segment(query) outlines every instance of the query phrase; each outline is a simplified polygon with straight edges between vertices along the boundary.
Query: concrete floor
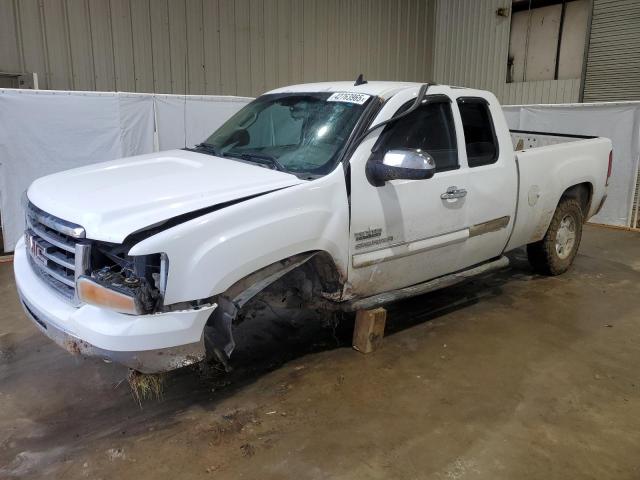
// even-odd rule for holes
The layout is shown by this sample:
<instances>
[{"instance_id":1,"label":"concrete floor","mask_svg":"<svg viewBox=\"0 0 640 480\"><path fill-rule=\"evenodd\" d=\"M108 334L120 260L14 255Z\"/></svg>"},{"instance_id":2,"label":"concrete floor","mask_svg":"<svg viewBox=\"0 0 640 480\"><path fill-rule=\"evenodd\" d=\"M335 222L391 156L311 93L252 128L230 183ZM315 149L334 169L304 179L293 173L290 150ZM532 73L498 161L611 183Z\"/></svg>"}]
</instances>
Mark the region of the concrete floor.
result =
<instances>
[{"instance_id":1,"label":"concrete floor","mask_svg":"<svg viewBox=\"0 0 640 480\"><path fill-rule=\"evenodd\" d=\"M25 320L15 295L10 264L0 264L0 478L79 478L194 479L198 478L491 479L640 479L640 234L587 226L577 263L569 273L553 279L532 275L520 252L509 271L391 306L383 349L366 357L349 348L350 325L342 324L336 328L279 318L270 318L268 331L258 320L244 323L234 373L207 375L191 370L173 373L166 378L163 400L144 402L141 409L132 399L122 367L73 357L52 344Z\"/></svg>"}]
</instances>

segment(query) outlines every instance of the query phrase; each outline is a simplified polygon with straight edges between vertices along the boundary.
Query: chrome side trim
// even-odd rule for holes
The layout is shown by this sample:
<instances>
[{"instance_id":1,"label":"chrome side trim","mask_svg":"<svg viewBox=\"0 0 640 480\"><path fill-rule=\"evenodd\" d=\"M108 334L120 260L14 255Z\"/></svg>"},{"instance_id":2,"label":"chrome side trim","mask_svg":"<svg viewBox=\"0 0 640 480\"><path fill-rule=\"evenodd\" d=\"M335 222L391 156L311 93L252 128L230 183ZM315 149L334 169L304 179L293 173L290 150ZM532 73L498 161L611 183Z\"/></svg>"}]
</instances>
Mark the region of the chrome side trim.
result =
<instances>
[{"instance_id":1,"label":"chrome side trim","mask_svg":"<svg viewBox=\"0 0 640 480\"><path fill-rule=\"evenodd\" d=\"M368 266L443 247L458 243L462 243L472 237L500 230L507 227L510 221L510 216L504 216L463 229L437 236L424 238L410 242L401 242L385 246L384 248L362 253L356 254L352 256L352 262L353 268L360 268Z\"/></svg>"},{"instance_id":2,"label":"chrome side trim","mask_svg":"<svg viewBox=\"0 0 640 480\"><path fill-rule=\"evenodd\" d=\"M508 226L510 220L510 216L506 216L495 219L475 225L469 228L469 237L472 237L492 232L498 231Z\"/></svg>"},{"instance_id":3,"label":"chrome side trim","mask_svg":"<svg viewBox=\"0 0 640 480\"><path fill-rule=\"evenodd\" d=\"M352 255L352 264L354 268L360 268L415 254L466 241L469 237L469 229L465 229L459 230L445 234L421 239L410 242L402 242L387 246L383 248L363 253Z\"/></svg>"}]
</instances>

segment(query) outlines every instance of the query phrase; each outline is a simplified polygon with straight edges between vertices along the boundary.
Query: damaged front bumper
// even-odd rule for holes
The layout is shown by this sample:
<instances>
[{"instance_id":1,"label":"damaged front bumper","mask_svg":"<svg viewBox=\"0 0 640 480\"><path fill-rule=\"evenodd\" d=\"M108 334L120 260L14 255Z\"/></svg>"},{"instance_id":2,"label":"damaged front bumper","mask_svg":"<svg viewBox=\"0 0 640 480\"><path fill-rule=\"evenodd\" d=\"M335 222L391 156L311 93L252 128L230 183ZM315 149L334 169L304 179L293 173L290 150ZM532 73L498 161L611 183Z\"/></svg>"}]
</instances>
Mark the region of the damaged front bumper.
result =
<instances>
[{"instance_id":1,"label":"damaged front bumper","mask_svg":"<svg viewBox=\"0 0 640 480\"><path fill-rule=\"evenodd\" d=\"M116 362L144 373L156 373L180 368L203 360L205 356L203 332L207 320L216 308L216 304L196 309L146 315L127 315L89 305L83 305L77 308L55 293L33 270L28 261L23 239L16 246L14 254L14 270L18 292L25 311L40 331L70 353L101 358Z\"/></svg>"}]
</instances>

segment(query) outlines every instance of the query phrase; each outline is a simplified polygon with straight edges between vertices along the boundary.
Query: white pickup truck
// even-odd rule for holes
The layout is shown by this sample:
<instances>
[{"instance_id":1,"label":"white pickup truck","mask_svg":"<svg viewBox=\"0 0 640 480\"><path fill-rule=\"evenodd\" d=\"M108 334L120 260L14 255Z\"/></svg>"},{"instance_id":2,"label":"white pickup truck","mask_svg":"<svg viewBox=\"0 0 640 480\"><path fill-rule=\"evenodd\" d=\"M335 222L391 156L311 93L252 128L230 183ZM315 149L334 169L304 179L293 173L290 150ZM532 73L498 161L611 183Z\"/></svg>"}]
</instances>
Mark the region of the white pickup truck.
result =
<instances>
[{"instance_id":1,"label":"white pickup truck","mask_svg":"<svg viewBox=\"0 0 640 480\"><path fill-rule=\"evenodd\" d=\"M37 179L28 189L26 202L26 231L15 250L14 267L19 294L28 315L44 333L71 352L107 358L146 373L170 370L201 361L208 350L226 362L235 346L232 333L234 321L252 298L278 286L295 288L306 306L336 311L365 309L439 288L508 264L504 253L525 245L533 268L552 276L568 270L578 250L583 223L602 207L611 170L612 146L609 139L509 131L498 100L490 92L454 87L413 83L356 81L297 85L274 90L252 101L196 148L154 153L75 169Z\"/></svg>"}]
</instances>

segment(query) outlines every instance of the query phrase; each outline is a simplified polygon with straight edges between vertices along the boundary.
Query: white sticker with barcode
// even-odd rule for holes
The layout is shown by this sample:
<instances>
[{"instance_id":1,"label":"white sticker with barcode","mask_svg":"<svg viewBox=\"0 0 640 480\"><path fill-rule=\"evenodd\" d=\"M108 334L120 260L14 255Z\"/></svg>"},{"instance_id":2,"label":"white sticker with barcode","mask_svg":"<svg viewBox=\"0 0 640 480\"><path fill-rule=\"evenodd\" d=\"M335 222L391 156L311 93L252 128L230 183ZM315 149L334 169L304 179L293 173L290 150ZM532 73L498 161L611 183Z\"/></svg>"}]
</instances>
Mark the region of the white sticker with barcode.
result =
<instances>
[{"instance_id":1,"label":"white sticker with barcode","mask_svg":"<svg viewBox=\"0 0 640 480\"><path fill-rule=\"evenodd\" d=\"M361 105L365 103L370 96L365 94L360 93L342 92L338 92L331 95L327 100L331 102L343 102L359 104Z\"/></svg>"}]
</instances>

